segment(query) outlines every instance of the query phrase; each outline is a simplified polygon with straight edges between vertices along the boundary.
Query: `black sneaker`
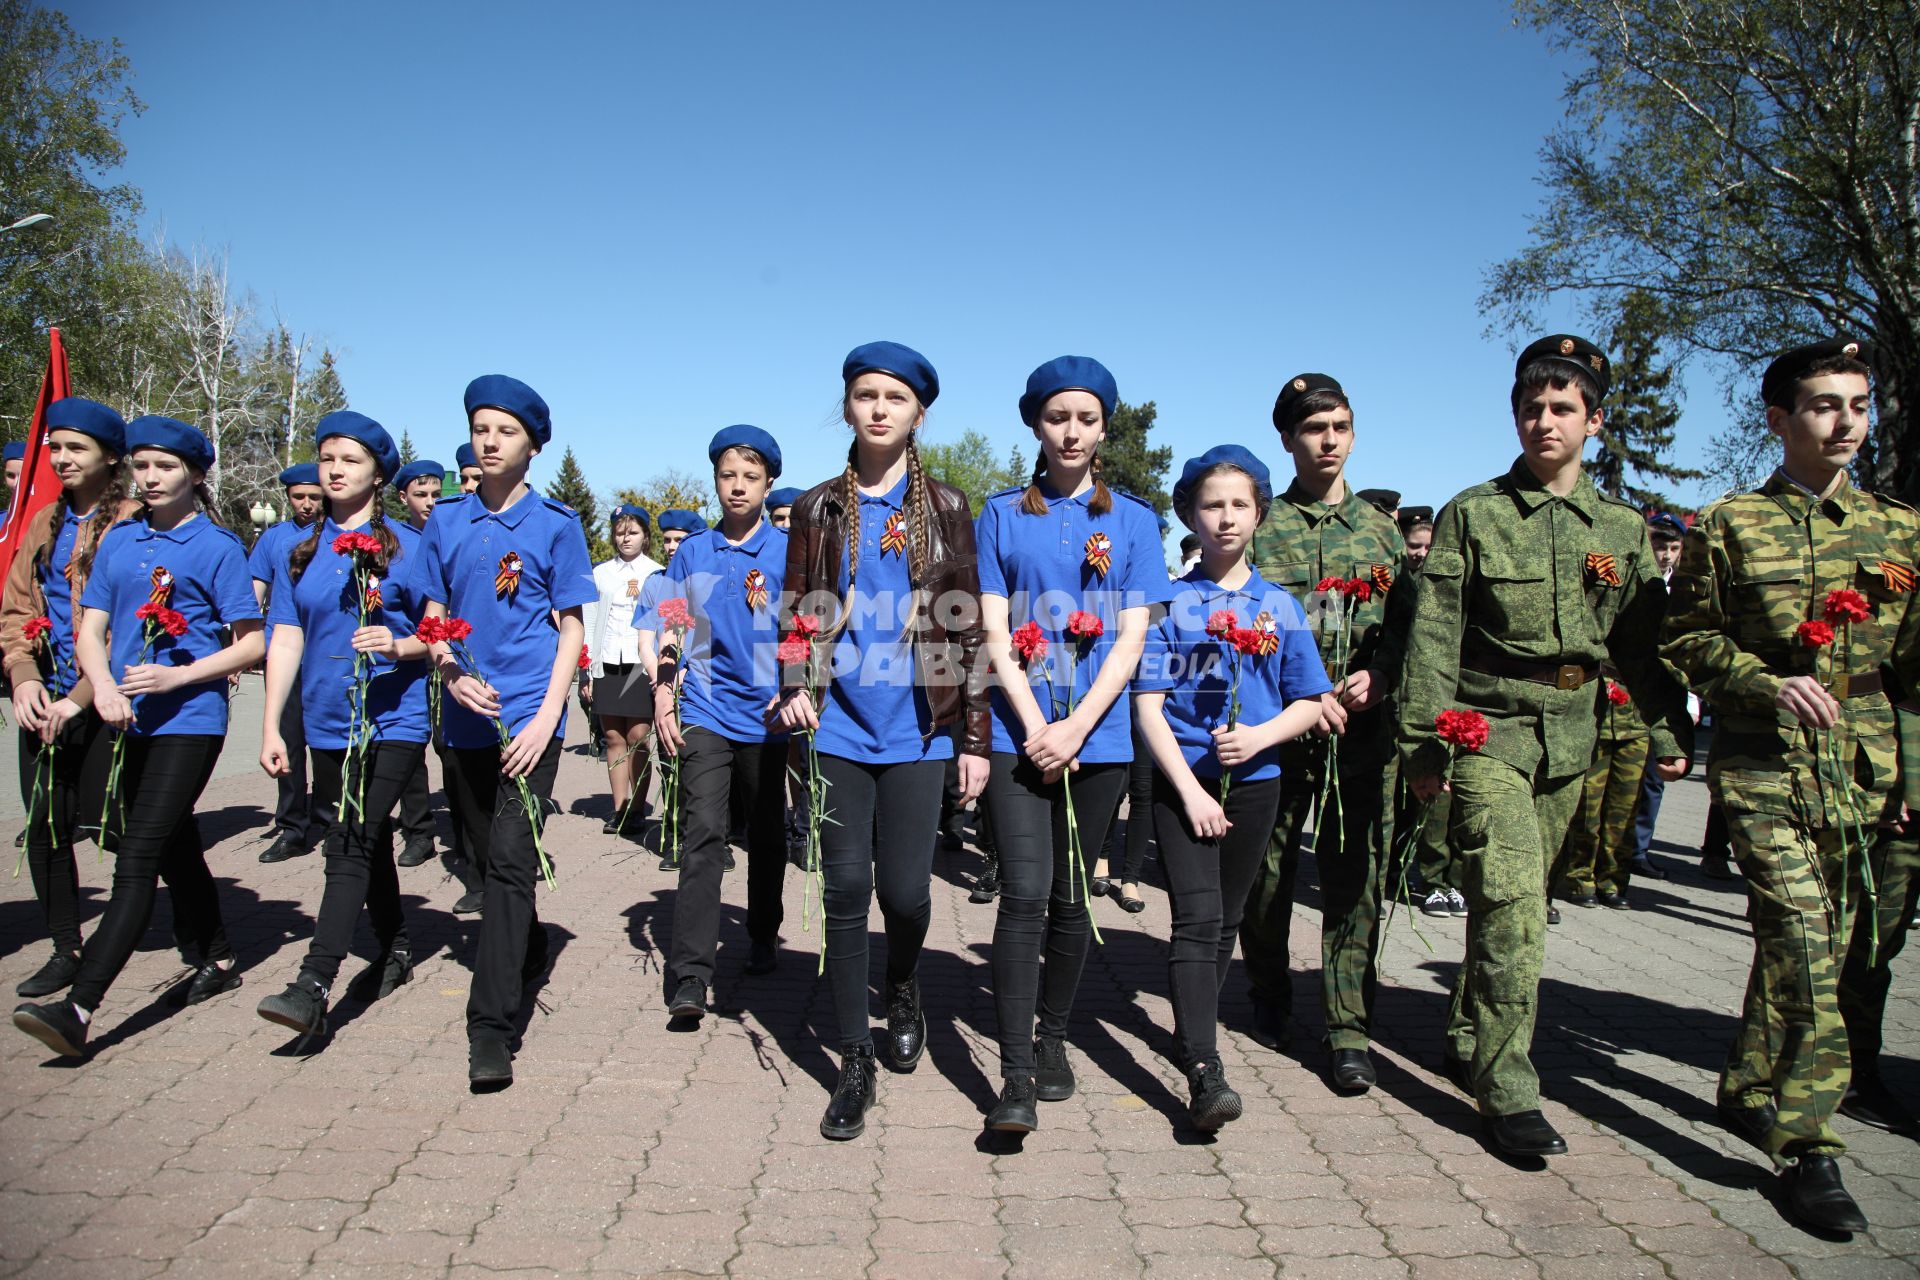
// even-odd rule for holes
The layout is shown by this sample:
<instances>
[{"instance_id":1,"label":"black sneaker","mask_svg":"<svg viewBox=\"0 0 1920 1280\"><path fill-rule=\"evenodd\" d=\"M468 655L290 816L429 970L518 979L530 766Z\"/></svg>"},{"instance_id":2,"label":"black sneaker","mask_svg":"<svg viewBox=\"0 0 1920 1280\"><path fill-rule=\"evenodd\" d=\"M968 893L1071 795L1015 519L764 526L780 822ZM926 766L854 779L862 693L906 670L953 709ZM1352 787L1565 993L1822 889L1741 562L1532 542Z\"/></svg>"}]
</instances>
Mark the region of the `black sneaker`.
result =
<instances>
[{"instance_id":1,"label":"black sneaker","mask_svg":"<svg viewBox=\"0 0 1920 1280\"><path fill-rule=\"evenodd\" d=\"M51 995L71 985L78 973L82 956L77 952L56 951L42 967L16 987L16 995L31 998Z\"/></svg>"},{"instance_id":2,"label":"black sneaker","mask_svg":"<svg viewBox=\"0 0 1920 1280\"><path fill-rule=\"evenodd\" d=\"M1063 1039L1039 1035L1034 1042L1036 1067L1032 1083L1035 1095L1041 1101L1061 1101L1071 1098L1075 1094L1076 1083Z\"/></svg>"},{"instance_id":3,"label":"black sneaker","mask_svg":"<svg viewBox=\"0 0 1920 1280\"><path fill-rule=\"evenodd\" d=\"M1203 1132L1213 1132L1242 1115L1243 1107L1242 1099L1226 1082L1223 1069L1217 1056L1209 1056L1192 1065L1187 1072L1191 1094L1189 1112L1192 1123Z\"/></svg>"},{"instance_id":4,"label":"black sneaker","mask_svg":"<svg viewBox=\"0 0 1920 1280\"><path fill-rule=\"evenodd\" d=\"M257 1013L266 1020L288 1028L303 1035L325 1034L328 988L315 977L303 971L283 992L264 998L257 1007Z\"/></svg>"},{"instance_id":5,"label":"black sneaker","mask_svg":"<svg viewBox=\"0 0 1920 1280\"><path fill-rule=\"evenodd\" d=\"M888 994L886 1049L890 1067L897 1072L912 1072L924 1052L927 1026L916 977L904 982L889 985Z\"/></svg>"},{"instance_id":6,"label":"black sneaker","mask_svg":"<svg viewBox=\"0 0 1920 1280\"><path fill-rule=\"evenodd\" d=\"M396 860L397 866L404 868L420 866L434 859L436 852L433 840L428 837L409 840Z\"/></svg>"},{"instance_id":7,"label":"black sneaker","mask_svg":"<svg viewBox=\"0 0 1920 1280\"><path fill-rule=\"evenodd\" d=\"M998 1101L987 1117L986 1126L989 1130L1018 1133L1032 1132L1038 1128L1038 1117L1036 1105L1036 1088L1034 1079L1026 1076L1006 1077Z\"/></svg>"},{"instance_id":8,"label":"black sneaker","mask_svg":"<svg viewBox=\"0 0 1920 1280\"><path fill-rule=\"evenodd\" d=\"M706 987L696 978L685 978L678 983L668 1006L669 1019L691 1019L698 1022L706 1012Z\"/></svg>"},{"instance_id":9,"label":"black sneaker","mask_svg":"<svg viewBox=\"0 0 1920 1280\"><path fill-rule=\"evenodd\" d=\"M821 1136L833 1140L849 1140L864 1133L865 1118L873 1103L877 1084L877 1071L872 1049L869 1045L845 1050L839 1079L820 1124Z\"/></svg>"},{"instance_id":10,"label":"black sneaker","mask_svg":"<svg viewBox=\"0 0 1920 1280\"><path fill-rule=\"evenodd\" d=\"M71 1001L63 1000L46 1004L23 1004L14 1011L13 1020L15 1026L35 1038L60 1055L70 1057L84 1057L89 1025L81 1019Z\"/></svg>"},{"instance_id":11,"label":"black sneaker","mask_svg":"<svg viewBox=\"0 0 1920 1280\"><path fill-rule=\"evenodd\" d=\"M209 961L198 968L179 997L180 1004L190 1006L201 1003L217 995L239 988L243 983L243 978L236 965L225 968Z\"/></svg>"},{"instance_id":12,"label":"black sneaker","mask_svg":"<svg viewBox=\"0 0 1920 1280\"><path fill-rule=\"evenodd\" d=\"M382 957L379 981L375 998L384 999L410 980L413 968L410 949L397 947L388 950Z\"/></svg>"},{"instance_id":13,"label":"black sneaker","mask_svg":"<svg viewBox=\"0 0 1920 1280\"><path fill-rule=\"evenodd\" d=\"M451 909L454 914L478 914L482 912L484 901L483 891L479 889L474 889L466 892L454 903Z\"/></svg>"},{"instance_id":14,"label":"black sneaker","mask_svg":"<svg viewBox=\"0 0 1920 1280\"><path fill-rule=\"evenodd\" d=\"M469 1070L470 1090L475 1093L495 1092L509 1087L513 1083L512 1056L505 1042L490 1038L470 1041L470 1065Z\"/></svg>"}]
</instances>

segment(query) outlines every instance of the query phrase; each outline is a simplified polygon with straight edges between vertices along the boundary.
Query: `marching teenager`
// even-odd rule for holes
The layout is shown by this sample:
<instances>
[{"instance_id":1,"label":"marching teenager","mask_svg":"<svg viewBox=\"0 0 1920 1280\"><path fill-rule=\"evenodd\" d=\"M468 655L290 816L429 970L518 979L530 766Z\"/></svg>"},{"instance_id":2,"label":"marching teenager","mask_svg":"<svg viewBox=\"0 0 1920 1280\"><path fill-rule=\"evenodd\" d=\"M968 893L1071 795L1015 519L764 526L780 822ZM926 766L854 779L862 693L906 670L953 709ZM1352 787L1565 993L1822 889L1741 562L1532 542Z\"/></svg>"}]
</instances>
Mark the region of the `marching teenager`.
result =
<instances>
[{"instance_id":1,"label":"marching teenager","mask_svg":"<svg viewBox=\"0 0 1920 1280\"><path fill-rule=\"evenodd\" d=\"M471 442L465 442L457 446L455 455L458 487L462 495L470 494L476 491L479 487L483 474L474 446Z\"/></svg>"},{"instance_id":2,"label":"marching teenager","mask_svg":"<svg viewBox=\"0 0 1920 1280\"><path fill-rule=\"evenodd\" d=\"M81 948L77 866L72 843L88 828L107 847L98 828L111 747L95 708L91 686L78 668L75 647L76 598L83 593L105 532L138 510L129 497L124 422L117 412L93 401L71 397L53 402L45 412L46 449L63 491L52 507L23 530L0 607L0 637L19 733L20 772L28 819L27 855L33 886L54 950L46 964L17 987L17 995L40 998L67 987L79 971Z\"/></svg>"},{"instance_id":3,"label":"marching teenager","mask_svg":"<svg viewBox=\"0 0 1920 1280\"><path fill-rule=\"evenodd\" d=\"M82 1057L94 1012L148 927L159 878L168 881L178 936L196 969L179 997L191 1005L241 985L193 811L218 758L228 726L227 677L260 661L260 615L240 540L215 521L204 475L216 460L213 446L199 430L173 419L148 415L128 424L124 437L143 514L111 528L102 539L84 593L75 652L103 723L124 735L122 763L111 802L125 818L117 841L112 893L103 916L85 945L69 1000L17 1008L13 1023L63 1055ZM222 647L222 628L232 629L233 643Z\"/></svg>"},{"instance_id":4,"label":"marching teenager","mask_svg":"<svg viewBox=\"0 0 1920 1280\"><path fill-rule=\"evenodd\" d=\"M945 761L956 749L951 726L964 719L960 765L963 802L981 793L988 771L990 713L977 656L981 637L973 524L966 494L926 476L913 439L939 389L937 374L923 356L895 342L877 342L858 347L843 361L843 416L855 435L844 473L809 490L793 503L785 586L799 613L819 625L816 660L782 667L784 689L768 716L789 732L812 733L835 819L821 829L826 957L844 1063L820 1130L829 1139L850 1139L862 1134L877 1082L868 1006L868 913L877 896L886 930L886 1056L894 1070L913 1070L924 1049L926 1025L916 974L931 915L930 885Z\"/></svg>"},{"instance_id":5,"label":"marching teenager","mask_svg":"<svg viewBox=\"0 0 1920 1280\"><path fill-rule=\"evenodd\" d=\"M309 787L308 753L303 725L303 705L296 694L286 703L280 731L289 748L289 769L277 778L277 797L271 845L258 856L262 863L274 863L305 855L323 840L327 828L330 797L322 793L317 801ZM257 539L248 560L257 602L263 613L268 609L274 566L284 562L292 546L305 537L321 513L323 497L316 465L310 462L289 466L278 475L287 501L288 519L268 527ZM273 624L267 622L262 643L271 644Z\"/></svg>"},{"instance_id":6,"label":"marching teenager","mask_svg":"<svg viewBox=\"0 0 1920 1280\"><path fill-rule=\"evenodd\" d=\"M789 528L792 505L802 491L795 487L788 486L774 489L768 494L765 503L768 518L773 527L784 531Z\"/></svg>"},{"instance_id":7,"label":"marching teenager","mask_svg":"<svg viewBox=\"0 0 1920 1280\"><path fill-rule=\"evenodd\" d=\"M1153 511L1139 500L1112 492L1101 479L1098 450L1117 399L1115 379L1092 358L1064 355L1032 372L1018 408L1040 445L1032 482L988 498L976 524L983 636L994 675L991 772L986 792L997 826L1001 894L990 956L1004 1087L986 1122L995 1131L1026 1132L1038 1127L1036 1100L1057 1101L1072 1097L1076 1083L1064 1044L1073 1001L1092 938L1087 860L1100 850L1126 784L1132 751L1128 691L1154 606L1170 597ZM1073 849L1069 812L1076 815L1080 849Z\"/></svg>"},{"instance_id":8,"label":"marching teenager","mask_svg":"<svg viewBox=\"0 0 1920 1280\"><path fill-rule=\"evenodd\" d=\"M785 866L784 819L787 741L784 732L769 733L761 717L780 689L776 654L789 535L772 527L763 512L766 490L781 471L781 451L771 434L751 425L735 425L716 434L708 447L722 519L717 527L685 539L666 571L668 598L683 600L695 623L680 651L664 651L654 687L654 717L663 753L679 756L685 827L667 979L669 1018L702 1018L714 974L724 868L731 814L737 806L748 815L748 974L768 974L775 968Z\"/></svg>"},{"instance_id":9,"label":"marching teenager","mask_svg":"<svg viewBox=\"0 0 1920 1280\"><path fill-rule=\"evenodd\" d=\"M610 532L615 554L592 570L599 596L586 613L585 632L591 661L585 693L599 720L608 769L613 810L602 831L618 835L627 820L637 826L642 813L629 814L629 802L636 789L644 793L647 761L646 746L654 718L652 674L640 662L639 633L635 630L636 612L644 585L664 567L647 556L650 519L644 507L622 503L614 507L610 517Z\"/></svg>"},{"instance_id":10,"label":"marching teenager","mask_svg":"<svg viewBox=\"0 0 1920 1280\"><path fill-rule=\"evenodd\" d=\"M634 613L634 624L637 634L639 665L644 672L655 673L662 653L657 609L673 588L665 573L655 573L643 582ZM661 566L670 567L681 544L688 538L707 529L707 522L697 512L682 508L671 508L660 511L654 523L658 533ZM663 816L659 836L659 869L678 872L681 844L668 848L669 828ZM680 792L679 808L683 811L673 831L684 834L684 792ZM733 854L728 846L723 855L724 870L734 870ZM636 803L646 803L643 794Z\"/></svg>"},{"instance_id":11,"label":"marching teenager","mask_svg":"<svg viewBox=\"0 0 1920 1280\"><path fill-rule=\"evenodd\" d=\"M450 749L448 794L481 882L482 918L467 1014L471 1084L475 1091L499 1090L512 1084L511 1038L525 983L545 972L550 943L535 911L535 880L541 873L536 825L544 820L559 762L568 694L574 682L583 641L582 609L597 599L584 531L571 509L536 493L525 481L532 460L551 440L549 406L529 385L504 375L490 374L470 382L464 398L481 479L475 492L441 501L428 523L409 584L425 598L428 617L463 619L473 630L457 647L441 640L431 646L444 680L443 727ZM478 671L462 664L463 650ZM522 798L530 791L535 811Z\"/></svg>"},{"instance_id":12,"label":"marching teenager","mask_svg":"<svg viewBox=\"0 0 1920 1280\"><path fill-rule=\"evenodd\" d=\"M1200 537L1200 559L1176 584L1167 612L1149 636L1135 688L1136 716L1157 768L1153 802L1155 831L1170 897L1172 928L1169 973L1178 1064L1190 1083L1190 1121L1202 1131L1214 1131L1242 1114L1242 1099L1226 1082L1217 1048L1217 1005L1249 892L1263 861L1282 795L1281 745L1317 727L1332 685L1302 608L1286 591L1266 581L1247 559L1250 537L1267 515L1272 499L1268 468L1240 446L1221 445L1186 463L1172 496L1176 515Z\"/></svg>"},{"instance_id":13,"label":"marching teenager","mask_svg":"<svg viewBox=\"0 0 1920 1280\"><path fill-rule=\"evenodd\" d=\"M421 762L401 794L399 805L399 828L405 845L395 862L401 867L419 866L433 859L435 852L435 827L424 751ZM441 494L444 472L438 461L421 459L401 467L391 482L402 503L405 526L417 533L422 532ZM454 835L456 856L464 853L456 823ZM437 737L437 725L429 723L429 731Z\"/></svg>"},{"instance_id":14,"label":"marching teenager","mask_svg":"<svg viewBox=\"0 0 1920 1280\"><path fill-rule=\"evenodd\" d=\"M323 1033L328 1000L364 905L380 951L376 998L383 998L409 979L413 965L392 851L391 816L403 789L422 766L428 735L425 644L412 636L420 606L403 583L421 536L410 527L387 521L382 487L399 470L398 449L382 425L352 410L325 415L315 427L317 465L326 497L323 515L275 570L270 611L276 629L267 655L261 765L273 777L290 769L288 746L277 732L283 705L297 684L305 707L307 736L322 793L342 797L325 844L325 883L310 947L292 984L259 1004L259 1016L304 1034ZM342 547L354 533L375 539L375 548Z\"/></svg>"}]
</instances>

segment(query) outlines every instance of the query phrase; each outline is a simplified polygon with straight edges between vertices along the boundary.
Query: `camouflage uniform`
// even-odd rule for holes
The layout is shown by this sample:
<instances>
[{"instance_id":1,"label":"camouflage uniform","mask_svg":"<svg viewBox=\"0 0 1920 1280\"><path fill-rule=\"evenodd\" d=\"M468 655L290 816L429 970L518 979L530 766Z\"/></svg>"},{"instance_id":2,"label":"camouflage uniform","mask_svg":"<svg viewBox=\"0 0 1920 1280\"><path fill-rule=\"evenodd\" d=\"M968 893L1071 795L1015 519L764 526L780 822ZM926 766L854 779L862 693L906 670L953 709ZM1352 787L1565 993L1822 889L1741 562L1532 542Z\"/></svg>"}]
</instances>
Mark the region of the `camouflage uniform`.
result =
<instances>
[{"instance_id":1,"label":"camouflage uniform","mask_svg":"<svg viewBox=\"0 0 1920 1280\"><path fill-rule=\"evenodd\" d=\"M1650 754L1651 736L1630 701L1620 706L1605 699L1594 759L1584 778L1578 808L1558 860L1550 893L1570 897L1599 893L1622 894L1627 890L1634 851L1633 828Z\"/></svg>"},{"instance_id":2,"label":"camouflage uniform","mask_svg":"<svg viewBox=\"0 0 1920 1280\"><path fill-rule=\"evenodd\" d=\"M1382 691L1389 695L1399 681L1403 635L1384 626L1390 585L1405 552L1396 523L1348 489L1340 503L1321 503L1296 482L1274 501L1267 520L1254 535L1249 554L1262 575L1307 605L1321 652L1334 679L1371 668L1380 673ZM1393 754L1390 697L1352 718L1339 746L1341 823L1317 822L1316 853L1323 900L1322 983L1327 1042L1330 1049L1365 1049L1376 981L1375 954L1390 838L1393 782L1383 767ZM1328 740L1310 735L1281 746L1281 808L1265 862L1256 876L1239 934L1254 998L1275 1008L1284 1017L1290 1010L1289 934L1302 831L1326 776ZM1334 608L1312 607L1316 585L1325 577L1366 579L1374 588L1369 602L1352 604L1347 672L1332 671L1340 627Z\"/></svg>"},{"instance_id":3,"label":"camouflage uniform","mask_svg":"<svg viewBox=\"0 0 1920 1280\"><path fill-rule=\"evenodd\" d=\"M1848 1045L1836 993L1854 903L1843 900L1842 807L1855 805L1869 836L1894 795L1898 759L1893 708L1880 688L1882 662L1905 674L1914 652L1913 553L1917 519L1909 507L1843 483L1832 497L1821 501L1778 472L1760 490L1724 499L1705 510L1689 537L1675 576L1663 654L1717 710L1718 722L1708 772L1709 785L1726 812L1733 848L1746 881L1756 949L1739 1031L1719 1080L1721 1102L1738 1107L1778 1106L1767 1149L1781 1160L1843 1151L1830 1123L1848 1082ZM1787 676L1814 674L1833 687L1844 714L1829 734L1848 777L1842 792L1822 769L1823 737L1774 704ZM1843 587L1861 591L1874 613L1827 649L1813 650L1796 642L1796 627L1820 616L1827 593ZM1826 679L1835 660L1847 681Z\"/></svg>"},{"instance_id":4,"label":"camouflage uniform","mask_svg":"<svg viewBox=\"0 0 1920 1280\"><path fill-rule=\"evenodd\" d=\"M1649 727L1655 754L1681 756L1691 734L1681 689L1654 653L1666 596L1641 515L1630 506L1600 495L1584 472L1566 497L1556 496L1532 475L1522 458L1504 475L1461 493L1440 513L1417 593L1401 692L1400 737L1409 778L1445 773L1448 753L1435 734L1434 718L1447 708L1475 709L1487 717L1491 733L1483 749L1452 760L1449 829L1460 888L1469 903L1466 958L1456 980L1447 1052L1465 1065L1483 1115L1502 1116L1538 1109L1538 1079L1529 1057L1545 938L1547 867L1566 833L1595 742L1602 691L1598 665L1611 656Z\"/></svg>"},{"instance_id":5,"label":"camouflage uniform","mask_svg":"<svg viewBox=\"0 0 1920 1280\"><path fill-rule=\"evenodd\" d=\"M1838 1003L1846 1029L1853 1078L1857 1085L1878 1080L1885 1004L1890 986L1892 961L1903 949L1920 892L1920 714L1896 707L1902 801L1914 817L1907 825L1883 827L1873 850L1875 904L1878 914L1877 950L1869 923L1864 882L1856 876L1851 893L1861 903L1839 984Z\"/></svg>"}]
</instances>

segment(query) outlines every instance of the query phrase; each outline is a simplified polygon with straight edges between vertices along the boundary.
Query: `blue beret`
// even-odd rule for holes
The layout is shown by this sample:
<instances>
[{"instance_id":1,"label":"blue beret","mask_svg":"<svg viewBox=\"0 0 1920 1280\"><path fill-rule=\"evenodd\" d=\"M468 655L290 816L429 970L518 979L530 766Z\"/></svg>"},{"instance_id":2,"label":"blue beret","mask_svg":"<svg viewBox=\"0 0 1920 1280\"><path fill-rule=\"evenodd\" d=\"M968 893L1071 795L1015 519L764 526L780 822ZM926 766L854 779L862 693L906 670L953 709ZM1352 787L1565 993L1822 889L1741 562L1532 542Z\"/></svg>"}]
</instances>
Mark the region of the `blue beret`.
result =
<instances>
[{"instance_id":1,"label":"blue beret","mask_svg":"<svg viewBox=\"0 0 1920 1280\"><path fill-rule=\"evenodd\" d=\"M703 531L709 527L704 519L695 512L685 509L668 509L660 513L655 523L661 531L681 531L691 534Z\"/></svg>"},{"instance_id":2,"label":"blue beret","mask_svg":"<svg viewBox=\"0 0 1920 1280\"><path fill-rule=\"evenodd\" d=\"M1165 514L1156 512L1156 519L1160 532L1164 535L1170 532L1171 526L1169 521Z\"/></svg>"},{"instance_id":3,"label":"blue beret","mask_svg":"<svg viewBox=\"0 0 1920 1280\"><path fill-rule=\"evenodd\" d=\"M1082 390L1093 394L1102 404L1104 416L1111 417L1117 402L1117 386L1111 373L1097 360L1080 356L1062 356L1041 365L1029 375L1025 394L1020 397L1019 409L1022 420L1029 426L1036 425L1046 402L1054 395L1066 390Z\"/></svg>"},{"instance_id":4,"label":"blue beret","mask_svg":"<svg viewBox=\"0 0 1920 1280\"><path fill-rule=\"evenodd\" d=\"M24 461L25 443L18 441L5 443L4 449L0 451L0 461Z\"/></svg>"},{"instance_id":5,"label":"blue beret","mask_svg":"<svg viewBox=\"0 0 1920 1280\"><path fill-rule=\"evenodd\" d=\"M363 414L345 409L328 413L315 425L315 445L331 437L344 437L362 444L372 456L383 478L392 478L400 469L398 449L391 436L381 424Z\"/></svg>"},{"instance_id":6,"label":"blue beret","mask_svg":"<svg viewBox=\"0 0 1920 1280\"><path fill-rule=\"evenodd\" d=\"M279 482L284 489L299 485L320 486L320 481L317 463L308 462L292 465L282 470L279 475Z\"/></svg>"},{"instance_id":7,"label":"blue beret","mask_svg":"<svg viewBox=\"0 0 1920 1280\"><path fill-rule=\"evenodd\" d=\"M1648 516L1647 523L1650 532L1662 532L1679 539L1684 539L1687 531L1685 523L1677 517L1668 512L1656 512Z\"/></svg>"},{"instance_id":8,"label":"blue beret","mask_svg":"<svg viewBox=\"0 0 1920 1280\"><path fill-rule=\"evenodd\" d=\"M1179 480L1174 487L1172 498L1176 510L1184 507L1201 479L1216 466L1229 465L1245 472L1253 479L1259 501L1264 504L1271 500L1270 472L1266 465L1242 446L1227 444L1217 446L1185 463Z\"/></svg>"},{"instance_id":9,"label":"blue beret","mask_svg":"<svg viewBox=\"0 0 1920 1280\"><path fill-rule=\"evenodd\" d=\"M775 489L768 494L765 503L765 509L769 512L781 507L790 507L804 491L800 488L788 486Z\"/></svg>"},{"instance_id":10,"label":"blue beret","mask_svg":"<svg viewBox=\"0 0 1920 1280\"><path fill-rule=\"evenodd\" d=\"M753 425L739 424L724 428L713 437L708 449L710 461L717 466L720 457L728 448L743 447L755 450L766 459L770 479L779 478L782 468L782 458L779 446L771 434Z\"/></svg>"},{"instance_id":11,"label":"blue beret","mask_svg":"<svg viewBox=\"0 0 1920 1280\"><path fill-rule=\"evenodd\" d=\"M552 434L549 409L545 401L527 384L503 374L487 374L475 379L467 386L464 401L469 420L476 409L488 407L506 412L518 419L541 448L549 443Z\"/></svg>"},{"instance_id":12,"label":"blue beret","mask_svg":"<svg viewBox=\"0 0 1920 1280\"><path fill-rule=\"evenodd\" d=\"M888 341L878 341L859 346L849 353L843 364L843 382L849 384L863 372L881 372L898 378L912 389L923 407L931 406L939 392L939 380L936 372L924 356L904 345Z\"/></svg>"},{"instance_id":13,"label":"blue beret","mask_svg":"<svg viewBox=\"0 0 1920 1280\"><path fill-rule=\"evenodd\" d=\"M651 528L652 521L648 512L645 508L635 504L621 503L614 506L609 516L610 525L624 516L638 520L643 528Z\"/></svg>"},{"instance_id":14,"label":"blue beret","mask_svg":"<svg viewBox=\"0 0 1920 1280\"><path fill-rule=\"evenodd\" d=\"M67 397L53 402L47 408L44 421L48 430L65 429L80 432L96 440L105 450L116 455L124 454L126 424L121 415L106 405L78 397ZM24 445L8 444L8 460L23 456Z\"/></svg>"},{"instance_id":15,"label":"blue beret","mask_svg":"<svg viewBox=\"0 0 1920 1280\"><path fill-rule=\"evenodd\" d=\"M126 426L126 444L129 452L144 448L155 448L173 453L191 466L203 471L212 467L216 456L214 446L204 434L193 426L172 418L156 415L147 415L135 419ZM311 464L305 464L316 473L306 483L317 483L317 469Z\"/></svg>"},{"instance_id":16,"label":"blue beret","mask_svg":"<svg viewBox=\"0 0 1920 1280\"><path fill-rule=\"evenodd\" d=\"M420 458L400 468L392 481L396 489L403 490L416 480L430 476L438 482L444 478L444 468L438 462Z\"/></svg>"},{"instance_id":17,"label":"blue beret","mask_svg":"<svg viewBox=\"0 0 1920 1280\"><path fill-rule=\"evenodd\" d=\"M462 470L478 467L477 454L470 443L463 443L456 448L456 470Z\"/></svg>"}]
</instances>

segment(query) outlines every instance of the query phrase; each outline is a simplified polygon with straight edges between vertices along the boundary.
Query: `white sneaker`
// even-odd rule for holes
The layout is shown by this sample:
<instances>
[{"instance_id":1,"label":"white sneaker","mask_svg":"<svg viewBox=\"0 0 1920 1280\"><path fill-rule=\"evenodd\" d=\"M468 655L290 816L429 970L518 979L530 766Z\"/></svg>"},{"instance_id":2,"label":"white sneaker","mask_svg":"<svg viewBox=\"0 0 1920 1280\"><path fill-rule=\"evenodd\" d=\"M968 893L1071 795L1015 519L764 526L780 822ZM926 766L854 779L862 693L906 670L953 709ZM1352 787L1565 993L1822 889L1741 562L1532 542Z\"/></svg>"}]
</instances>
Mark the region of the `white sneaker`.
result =
<instances>
[{"instance_id":1,"label":"white sneaker","mask_svg":"<svg viewBox=\"0 0 1920 1280\"><path fill-rule=\"evenodd\" d=\"M1446 893L1448 912L1453 917L1466 917L1469 913L1468 905L1462 894L1456 889L1448 889Z\"/></svg>"},{"instance_id":2,"label":"white sneaker","mask_svg":"<svg viewBox=\"0 0 1920 1280\"><path fill-rule=\"evenodd\" d=\"M1421 905L1422 912L1430 916L1445 917L1451 914L1448 891L1434 887L1429 893Z\"/></svg>"}]
</instances>

